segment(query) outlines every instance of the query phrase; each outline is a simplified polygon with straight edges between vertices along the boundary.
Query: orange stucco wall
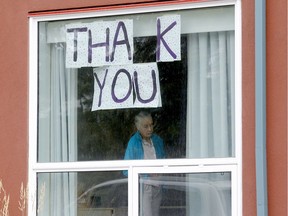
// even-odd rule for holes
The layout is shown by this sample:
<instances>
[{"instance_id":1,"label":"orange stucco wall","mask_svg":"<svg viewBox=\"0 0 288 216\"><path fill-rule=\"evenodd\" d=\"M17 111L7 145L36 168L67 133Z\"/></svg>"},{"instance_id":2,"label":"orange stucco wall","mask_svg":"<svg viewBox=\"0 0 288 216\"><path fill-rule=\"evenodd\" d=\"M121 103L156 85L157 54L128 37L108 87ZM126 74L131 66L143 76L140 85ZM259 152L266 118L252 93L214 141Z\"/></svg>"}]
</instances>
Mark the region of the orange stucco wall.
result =
<instances>
[{"instance_id":1,"label":"orange stucco wall","mask_svg":"<svg viewBox=\"0 0 288 216\"><path fill-rule=\"evenodd\" d=\"M243 0L242 3L242 92L242 105L243 103L242 112L242 118L243 136L242 140L243 144L243 202L243 216L256 216L256 184L255 161L255 63L254 59L255 53L255 41L254 39L255 35L254 30L255 26L254 15L254 7L255 9L254 1L247 0Z\"/></svg>"},{"instance_id":2,"label":"orange stucco wall","mask_svg":"<svg viewBox=\"0 0 288 216\"><path fill-rule=\"evenodd\" d=\"M54 11L114 5L144 3L169 2L153 0L148 1L132 0L68 0L64 1L54 0L45 1L39 0L1 0L0 15L2 19L0 35L0 84L1 88L0 93L1 102L0 111L0 178L6 190L10 195L10 215L21 215L18 206L21 182L27 183L28 165L28 38L28 16L30 12ZM271 1L267 0L267 119L267 145L268 171L269 215L287 215L287 84L287 4L286 0ZM243 58L243 164L243 216L256 216L255 143L255 93L254 30L254 1L248 0L242 0Z\"/></svg>"},{"instance_id":3,"label":"orange stucco wall","mask_svg":"<svg viewBox=\"0 0 288 216\"><path fill-rule=\"evenodd\" d=\"M268 174L268 193L269 215L288 215L287 206L287 136L287 0L272 1L270 0L267 3L267 126L267 152Z\"/></svg>"},{"instance_id":4,"label":"orange stucco wall","mask_svg":"<svg viewBox=\"0 0 288 216\"><path fill-rule=\"evenodd\" d=\"M52 0L48 1L34 0L29 0L29 10L30 12L49 11L54 11L58 9L65 9L86 8L100 7L109 6L114 6L128 4L137 4L141 3L158 2L165 2L165 0L160 1L156 0L107 0L103 1L99 0L94 1L92 0L81 0L83 1L76 0L62 1Z\"/></svg>"},{"instance_id":5,"label":"orange stucco wall","mask_svg":"<svg viewBox=\"0 0 288 216\"><path fill-rule=\"evenodd\" d=\"M27 80L28 76L27 63L28 57L27 53L28 29L27 10L28 12L27 4L23 1L6 1L1 1L0 14L1 19L0 42L0 98L1 102L0 111L0 178L6 191L6 195L10 194L10 201L9 210L11 208L10 215L20 215L21 212L18 209L18 202L20 199L20 189L22 181L27 186L28 136L28 93L27 88L28 84ZM2 202L4 192L1 191L0 197Z\"/></svg>"}]
</instances>

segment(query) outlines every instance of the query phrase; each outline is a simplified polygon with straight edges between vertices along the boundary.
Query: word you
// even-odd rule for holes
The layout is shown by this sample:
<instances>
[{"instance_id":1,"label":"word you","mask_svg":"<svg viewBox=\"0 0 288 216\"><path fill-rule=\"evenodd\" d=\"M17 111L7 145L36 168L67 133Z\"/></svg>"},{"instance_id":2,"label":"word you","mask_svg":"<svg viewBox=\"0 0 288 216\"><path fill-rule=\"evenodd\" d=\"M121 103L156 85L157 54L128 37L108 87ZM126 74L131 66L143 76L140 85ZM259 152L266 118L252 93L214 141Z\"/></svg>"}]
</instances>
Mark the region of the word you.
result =
<instances>
[{"instance_id":1,"label":"word you","mask_svg":"<svg viewBox=\"0 0 288 216\"><path fill-rule=\"evenodd\" d=\"M104 109L112 109L144 107L157 107L162 106L161 99L158 68L156 63L148 63L146 64L137 64L121 66L109 66L97 68L94 68L93 72L94 78L94 94L93 98L92 111Z\"/></svg>"},{"instance_id":2,"label":"word you","mask_svg":"<svg viewBox=\"0 0 288 216\"><path fill-rule=\"evenodd\" d=\"M133 20L129 19L124 20L106 21L87 23L77 23L66 25L66 42L67 46L66 55L66 67L76 68L83 67L91 67L111 65L120 65L133 64ZM180 15L172 15L166 16L158 17L155 24L156 28L157 45L156 46L156 57L155 61L170 61L181 60L180 49Z\"/></svg>"}]
</instances>

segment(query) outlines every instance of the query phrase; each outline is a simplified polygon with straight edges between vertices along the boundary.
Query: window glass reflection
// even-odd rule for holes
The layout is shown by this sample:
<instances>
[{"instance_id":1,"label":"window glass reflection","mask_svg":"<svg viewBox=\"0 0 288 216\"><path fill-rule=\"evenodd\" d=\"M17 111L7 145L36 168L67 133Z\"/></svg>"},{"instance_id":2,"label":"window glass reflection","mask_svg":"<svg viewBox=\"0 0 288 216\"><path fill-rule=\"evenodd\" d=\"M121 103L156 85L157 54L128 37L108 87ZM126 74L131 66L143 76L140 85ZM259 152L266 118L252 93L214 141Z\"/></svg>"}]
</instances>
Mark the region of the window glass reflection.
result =
<instances>
[{"instance_id":1,"label":"window glass reflection","mask_svg":"<svg viewBox=\"0 0 288 216\"><path fill-rule=\"evenodd\" d=\"M141 174L139 177L139 214L142 216L201 216L205 215L222 216L231 216L231 172L216 173L197 173L167 174ZM71 172L63 173L38 173L37 215L42 216L48 216L52 215L59 216L89 215L114 216L128 216L128 179L124 177L122 172L117 171L111 172L83 172L75 173Z\"/></svg>"},{"instance_id":2,"label":"window glass reflection","mask_svg":"<svg viewBox=\"0 0 288 216\"><path fill-rule=\"evenodd\" d=\"M206 173L184 174L144 174L140 175L140 184L139 188L140 198L140 216L184 216L188 215L199 216L207 215L220 216L231 216L231 174L226 172L224 173Z\"/></svg>"},{"instance_id":3,"label":"window glass reflection","mask_svg":"<svg viewBox=\"0 0 288 216\"><path fill-rule=\"evenodd\" d=\"M128 185L127 178L123 178L122 172L115 172L95 172L63 173L42 173L38 174L39 184L38 182L37 209L37 215L42 216L70 216L99 215L103 216L110 215L108 216L116 215L127 216L128 212Z\"/></svg>"}]
</instances>

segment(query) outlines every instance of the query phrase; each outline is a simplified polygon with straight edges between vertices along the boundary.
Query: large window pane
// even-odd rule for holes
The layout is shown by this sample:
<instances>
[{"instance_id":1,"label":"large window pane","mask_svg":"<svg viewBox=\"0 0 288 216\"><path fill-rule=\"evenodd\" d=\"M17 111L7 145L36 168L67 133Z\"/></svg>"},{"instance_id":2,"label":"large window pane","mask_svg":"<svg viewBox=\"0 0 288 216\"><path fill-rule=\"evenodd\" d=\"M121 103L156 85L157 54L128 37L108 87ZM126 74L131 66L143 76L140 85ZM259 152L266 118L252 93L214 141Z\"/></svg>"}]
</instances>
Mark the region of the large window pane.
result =
<instances>
[{"instance_id":1,"label":"large window pane","mask_svg":"<svg viewBox=\"0 0 288 216\"><path fill-rule=\"evenodd\" d=\"M234 7L217 7L211 8L130 15L124 16L45 22L39 23L39 95L38 162L47 162L80 161L103 160L123 160L129 139L135 132L134 117L141 110L137 108L109 109L92 111L93 97L95 90L95 67L68 68L65 62L67 45L65 38L66 24L81 23L90 23L98 21L108 21L126 19L133 20L133 64L156 62L156 46L157 42L155 26L157 17L165 15L181 15L181 60L170 62L157 62L157 67L159 71L159 78L162 105L156 108L149 107L144 109L152 113L154 124L154 132L164 140L166 158L219 158L235 156L234 145L234 71Z\"/></svg>"}]
</instances>

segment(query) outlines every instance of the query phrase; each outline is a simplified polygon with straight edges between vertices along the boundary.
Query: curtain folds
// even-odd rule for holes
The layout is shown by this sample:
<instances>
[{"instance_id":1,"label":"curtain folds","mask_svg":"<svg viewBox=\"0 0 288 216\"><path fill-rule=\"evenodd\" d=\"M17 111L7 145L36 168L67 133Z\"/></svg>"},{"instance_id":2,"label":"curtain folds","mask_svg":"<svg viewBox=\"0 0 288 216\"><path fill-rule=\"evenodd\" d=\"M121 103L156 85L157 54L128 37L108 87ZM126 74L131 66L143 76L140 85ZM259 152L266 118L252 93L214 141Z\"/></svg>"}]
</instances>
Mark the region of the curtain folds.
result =
<instances>
[{"instance_id":1,"label":"curtain folds","mask_svg":"<svg viewBox=\"0 0 288 216\"><path fill-rule=\"evenodd\" d=\"M233 78L234 62L230 61L234 51L231 45L234 39L232 32L213 32L211 33L206 33L190 34L188 37L188 54L188 100L187 109L188 113L187 138L188 136L186 149L188 158L202 158L231 157L233 154L232 150L233 142L233 130L231 124L233 117L231 106L233 98L231 86Z\"/></svg>"},{"instance_id":2,"label":"curtain folds","mask_svg":"<svg viewBox=\"0 0 288 216\"><path fill-rule=\"evenodd\" d=\"M77 103L77 71L65 68L65 48L64 44L59 43L57 44L51 44L51 75L50 80L51 84L50 95L51 104L50 108L51 112L50 121L50 129L47 133L47 138L52 141L45 147L50 156L49 162L60 162L77 161L77 148L76 144L77 136L76 124L77 118L77 107L75 106ZM52 173L48 174L40 174L39 179L39 184L43 183L47 188L44 198L43 206L38 206L38 215L48 216L52 215L57 216L70 216L77 215L76 212L77 203L76 201L77 181L75 173Z\"/></svg>"}]
</instances>

